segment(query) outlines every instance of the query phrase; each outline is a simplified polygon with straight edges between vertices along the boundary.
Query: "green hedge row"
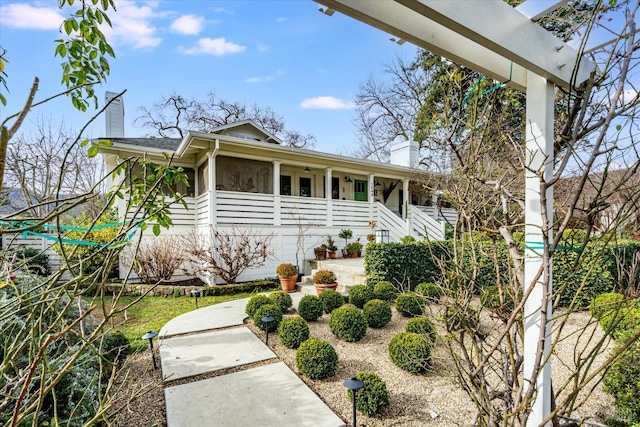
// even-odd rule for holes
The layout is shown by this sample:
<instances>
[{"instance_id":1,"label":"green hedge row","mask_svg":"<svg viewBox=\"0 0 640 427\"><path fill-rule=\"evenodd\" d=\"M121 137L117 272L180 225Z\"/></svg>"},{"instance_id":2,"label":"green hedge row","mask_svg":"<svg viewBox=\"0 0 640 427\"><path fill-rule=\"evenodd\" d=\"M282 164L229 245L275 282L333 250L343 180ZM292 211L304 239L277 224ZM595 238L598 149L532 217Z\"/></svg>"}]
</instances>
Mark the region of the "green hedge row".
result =
<instances>
[{"instance_id":1,"label":"green hedge row","mask_svg":"<svg viewBox=\"0 0 640 427\"><path fill-rule=\"evenodd\" d=\"M471 241L458 241L455 250L459 269L453 270L453 241L375 244L368 244L365 259L365 271L368 277L367 283L372 289L379 282L387 281L405 290L412 290L421 282L445 283L445 288L455 289L460 286L471 288L477 294L487 287L495 285L500 274L503 283L508 283L513 270L510 255L501 238L493 241L483 233L476 233ZM573 305L578 308L585 308L595 296L605 292L625 291L630 284L637 283L638 277L628 278L630 268L640 257L640 242L627 240L608 243L594 238L581 252L563 249L555 251L553 269L554 294L559 307ZM583 238L568 231L560 245L568 248L581 246ZM580 254L581 260L576 268L575 261ZM521 236L517 236L520 245L524 244ZM447 266L448 271L443 271L440 266Z\"/></svg>"}]
</instances>

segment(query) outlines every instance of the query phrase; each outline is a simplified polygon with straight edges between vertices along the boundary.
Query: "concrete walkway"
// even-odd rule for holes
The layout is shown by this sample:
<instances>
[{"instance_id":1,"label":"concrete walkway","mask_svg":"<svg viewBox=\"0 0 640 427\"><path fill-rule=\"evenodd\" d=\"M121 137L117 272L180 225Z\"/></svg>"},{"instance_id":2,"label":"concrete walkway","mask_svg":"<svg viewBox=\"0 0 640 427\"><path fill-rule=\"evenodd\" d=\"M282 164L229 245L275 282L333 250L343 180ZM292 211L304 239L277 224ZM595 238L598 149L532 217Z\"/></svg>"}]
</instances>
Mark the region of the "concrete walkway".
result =
<instances>
[{"instance_id":1,"label":"concrete walkway","mask_svg":"<svg viewBox=\"0 0 640 427\"><path fill-rule=\"evenodd\" d=\"M218 426L251 427L255 426L270 427L293 426L341 427L346 424L293 372L283 363L279 361L274 353L242 323L246 316L244 309L248 299L242 299L198 309L173 319L161 329L159 350L164 381L168 385L165 389L167 427ZM197 381L171 386L172 381L202 374L224 370L237 367L235 372ZM268 364L253 368L243 367L259 361L274 361ZM302 295L298 292L291 294L296 308Z\"/></svg>"}]
</instances>

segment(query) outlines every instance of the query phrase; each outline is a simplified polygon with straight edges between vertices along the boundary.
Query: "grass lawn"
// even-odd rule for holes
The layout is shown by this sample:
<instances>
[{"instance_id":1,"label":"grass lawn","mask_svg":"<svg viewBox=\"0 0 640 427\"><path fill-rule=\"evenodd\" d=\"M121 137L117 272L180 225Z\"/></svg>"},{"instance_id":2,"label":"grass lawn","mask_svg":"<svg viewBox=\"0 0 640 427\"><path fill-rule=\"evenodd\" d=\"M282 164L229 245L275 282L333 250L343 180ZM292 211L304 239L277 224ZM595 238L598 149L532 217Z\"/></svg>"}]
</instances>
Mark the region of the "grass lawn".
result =
<instances>
[{"instance_id":1,"label":"grass lawn","mask_svg":"<svg viewBox=\"0 0 640 427\"><path fill-rule=\"evenodd\" d=\"M113 329L124 334L134 349L147 348L148 342L139 338L149 330L157 332L170 320L182 314L195 309L195 299L190 297L174 297L146 296L126 311L126 318L123 312L112 319ZM252 293L245 292L232 295L198 297L198 304L200 308L232 300L250 297ZM136 298L127 296L119 298L118 307L124 307ZM105 305L111 306L113 297L105 297ZM95 311L98 316L100 309Z\"/></svg>"}]
</instances>

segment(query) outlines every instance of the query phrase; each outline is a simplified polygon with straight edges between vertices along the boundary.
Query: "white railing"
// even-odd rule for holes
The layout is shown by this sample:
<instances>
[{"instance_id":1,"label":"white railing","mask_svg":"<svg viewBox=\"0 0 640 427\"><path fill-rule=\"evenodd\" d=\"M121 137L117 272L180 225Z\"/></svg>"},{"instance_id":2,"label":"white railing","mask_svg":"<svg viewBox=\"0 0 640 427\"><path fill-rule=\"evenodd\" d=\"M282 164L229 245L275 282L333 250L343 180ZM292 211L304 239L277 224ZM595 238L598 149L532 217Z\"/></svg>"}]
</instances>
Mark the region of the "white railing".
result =
<instances>
[{"instance_id":1,"label":"white railing","mask_svg":"<svg viewBox=\"0 0 640 427\"><path fill-rule=\"evenodd\" d=\"M343 228L358 227L368 227L368 226L370 220L375 220L375 208L372 210L369 203L355 201L337 200L333 200L333 225Z\"/></svg>"},{"instance_id":2,"label":"white railing","mask_svg":"<svg viewBox=\"0 0 640 427\"><path fill-rule=\"evenodd\" d=\"M248 193L224 191L217 191L216 208L216 223L221 224L240 224L263 225L274 225L274 196L270 194Z\"/></svg>"},{"instance_id":3,"label":"white railing","mask_svg":"<svg viewBox=\"0 0 640 427\"><path fill-rule=\"evenodd\" d=\"M408 214L408 219L410 223L412 232L423 239L434 240L443 240L445 236L445 227L444 222L440 222L432 218L416 207L412 205L409 205Z\"/></svg>"},{"instance_id":4,"label":"white railing","mask_svg":"<svg viewBox=\"0 0 640 427\"><path fill-rule=\"evenodd\" d=\"M424 213L432 218L439 220L443 219L445 222L455 226L457 219L458 214L456 210L451 208L447 208L434 206L415 206L419 209Z\"/></svg>"},{"instance_id":5,"label":"white railing","mask_svg":"<svg viewBox=\"0 0 640 427\"><path fill-rule=\"evenodd\" d=\"M174 226L191 226L191 227L195 225L196 211L196 199L193 197L185 197L184 200L187 206L186 210L182 203L177 203L171 200L167 201L171 203L169 210L171 213L171 218Z\"/></svg>"},{"instance_id":6,"label":"white railing","mask_svg":"<svg viewBox=\"0 0 640 427\"><path fill-rule=\"evenodd\" d=\"M209 193L199 195L196 199L196 213L195 211L196 219L196 225L200 227L203 226L207 226L209 222Z\"/></svg>"},{"instance_id":7,"label":"white railing","mask_svg":"<svg viewBox=\"0 0 640 427\"><path fill-rule=\"evenodd\" d=\"M377 229L382 230L389 230L389 237L391 242L399 242L401 238L407 235L407 226L406 222L385 206L378 202L376 205Z\"/></svg>"}]
</instances>

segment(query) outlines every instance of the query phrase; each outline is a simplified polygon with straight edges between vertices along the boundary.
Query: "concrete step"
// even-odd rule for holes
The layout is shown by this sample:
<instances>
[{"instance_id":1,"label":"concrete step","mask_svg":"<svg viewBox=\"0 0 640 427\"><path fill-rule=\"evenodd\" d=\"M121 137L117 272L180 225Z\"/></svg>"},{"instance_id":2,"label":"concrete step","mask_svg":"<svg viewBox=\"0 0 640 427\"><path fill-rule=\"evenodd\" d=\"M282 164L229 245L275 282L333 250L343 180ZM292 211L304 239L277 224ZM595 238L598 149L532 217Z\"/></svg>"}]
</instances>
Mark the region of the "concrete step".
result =
<instances>
[{"instance_id":1,"label":"concrete step","mask_svg":"<svg viewBox=\"0 0 640 427\"><path fill-rule=\"evenodd\" d=\"M307 276L303 276L302 283L304 285L313 286L312 275L319 269L327 269L332 271L336 274L338 286L337 290L344 294L348 294L349 290L352 286L366 283L366 276L364 272L364 258L355 258L328 260L318 261L320 260L312 260L308 262L311 269L311 275Z\"/></svg>"},{"instance_id":2,"label":"concrete step","mask_svg":"<svg viewBox=\"0 0 640 427\"><path fill-rule=\"evenodd\" d=\"M306 283L299 282L297 285L297 291L302 295L317 295L317 291L315 287L312 283ZM344 296L348 296L348 287L345 291L345 288L340 285L339 284L336 290Z\"/></svg>"}]
</instances>

